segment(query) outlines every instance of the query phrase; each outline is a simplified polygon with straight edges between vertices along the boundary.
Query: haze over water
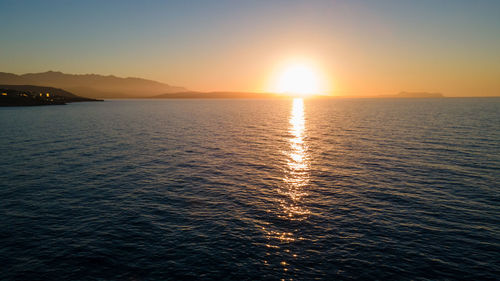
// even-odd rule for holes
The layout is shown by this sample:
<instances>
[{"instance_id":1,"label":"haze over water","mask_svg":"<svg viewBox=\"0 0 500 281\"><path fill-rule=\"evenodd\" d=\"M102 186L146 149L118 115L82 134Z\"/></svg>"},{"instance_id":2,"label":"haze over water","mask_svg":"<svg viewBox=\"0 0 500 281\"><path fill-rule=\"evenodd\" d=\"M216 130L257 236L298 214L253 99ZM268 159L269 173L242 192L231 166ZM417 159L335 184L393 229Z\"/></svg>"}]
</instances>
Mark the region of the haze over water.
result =
<instances>
[{"instance_id":1,"label":"haze over water","mask_svg":"<svg viewBox=\"0 0 500 281\"><path fill-rule=\"evenodd\" d=\"M472 99L202 100L148 100L108 101L101 103L77 103L59 107L0 108L0 184L0 263L7 269L0 272L1 280L103 280L164 280L185 278L226 280L395 279L450 279L493 280L499 277L500 253L500 213L498 187L500 180L500 99Z\"/></svg>"}]
</instances>

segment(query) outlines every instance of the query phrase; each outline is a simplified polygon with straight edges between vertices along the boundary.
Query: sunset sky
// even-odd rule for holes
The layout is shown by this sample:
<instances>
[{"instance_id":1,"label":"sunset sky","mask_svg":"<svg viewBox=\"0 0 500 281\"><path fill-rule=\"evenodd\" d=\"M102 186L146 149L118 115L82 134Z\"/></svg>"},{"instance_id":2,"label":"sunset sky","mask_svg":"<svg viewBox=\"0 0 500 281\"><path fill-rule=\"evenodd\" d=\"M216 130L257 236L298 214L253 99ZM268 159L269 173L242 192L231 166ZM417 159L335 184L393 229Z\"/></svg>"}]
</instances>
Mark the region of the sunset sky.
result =
<instances>
[{"instance_id":1,"label":"sunset sky","mask_svg":"<svg viewBox=\"0 0 500 281\"><path fill-rule=\"evenodd\" d=\"M0 56L1 72L10 72L18 74L51 70L78 74L93 73L107 75L142 77L201 91L271 91L275 80L287 65L299 61L311 66L321 79L321 91L342 96L393 94L403 91L417 91L440 92L448 96L487 96L500 95L500 1L460 1L456 0L392 1L89 1L27 1L1 0L0 5L2 19Z\"/></svg>"}]
</instances>

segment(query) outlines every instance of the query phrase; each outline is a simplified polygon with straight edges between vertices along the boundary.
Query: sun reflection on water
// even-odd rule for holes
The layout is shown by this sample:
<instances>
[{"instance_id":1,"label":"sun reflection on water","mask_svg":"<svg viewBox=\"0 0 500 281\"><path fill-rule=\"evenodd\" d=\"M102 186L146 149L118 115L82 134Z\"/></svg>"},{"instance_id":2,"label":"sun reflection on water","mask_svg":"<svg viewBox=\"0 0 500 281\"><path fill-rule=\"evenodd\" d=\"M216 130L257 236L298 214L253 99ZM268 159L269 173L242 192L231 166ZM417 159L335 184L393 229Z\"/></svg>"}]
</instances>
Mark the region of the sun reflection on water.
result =
<instances>
[{"instance_id":1,"label":"sun reflection on water","mask_svg":"<svg viewBox=\"0 0 500 281\"><path fill-rule=\"evenodd\" d=\"M309 182L309 161L307 153L307 147L304 140L305 136L304 102L302 98L295 98L293 102L290 120L290 127L289 131L291 138L289 139L290 149L284 153L288 156L286 174L283 179L285 184L280 189L280 194L285 196L280 205L283 209L285 214L289 219L296 220L305 220L309 212L303 205L301 201L303 197L307 195L305 188Z\"/></svg>"},{"instance_id":2,"label":"sun reflection on water","mask_svg":"<svg viewBox=\"0 0 500 281\"><path fill-rule=\"evenodd\" d=\"M271 266L270 260L279 261L278 265L287 277L292 277L293 265L298 258L294 249L295 245L298 240L305 240L301 236L297 225L302 224L301 221L306 220L310 214L310 212L304 203L304 197L307 196L307 189L310 179L309 171L310 167L306 141L306 121L304 115L304 102L302 98L294 98L289 121L288 138L288 147L282 151L286 161L284 168L283 182L278 186L278 199L280 210L277 215L281 219L283 224L265 226L262 229L265 233L269 241L265 246L269 249L268 255L263 262L265 266ZM285 278L289 280L293 280L293 278Z\"/></svg>"}]
</instances>

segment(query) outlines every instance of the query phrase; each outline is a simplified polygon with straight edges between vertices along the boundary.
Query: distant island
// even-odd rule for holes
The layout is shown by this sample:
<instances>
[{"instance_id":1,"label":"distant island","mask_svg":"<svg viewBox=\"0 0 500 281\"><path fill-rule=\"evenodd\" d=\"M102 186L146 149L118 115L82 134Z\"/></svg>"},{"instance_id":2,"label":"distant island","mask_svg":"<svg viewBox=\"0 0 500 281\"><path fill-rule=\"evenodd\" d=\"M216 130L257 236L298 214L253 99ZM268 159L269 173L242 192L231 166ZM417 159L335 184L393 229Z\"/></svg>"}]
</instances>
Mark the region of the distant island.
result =
<instances>
[{"instance_id":1,"label":"distant island","mask_svg":"<svg viewBox=\"0 0 500 281\"><path fill-rule=\"evenodd\" d=\"M192 92L185 92L164 94L151 97L151 98L166 99L254 99L277 98L287 98L288 96L278 94L268 93L244 92L196 92L190 91Z\"/></svg>"},{"instance_id":2,"label":"distant island","mask_svg":"<svg viewBox=\"0 0 500 281\"><path fill-rule=\"evenodd\" d=\"M424 92L407 92L403 91L399 93L394 95L385 95L379 96L377 97L386 98L442 98L446 97L444 95L440 93Z\"/></svg>"},{"instance_id":3,"label":"distant island","mask_svg":"<svg viewBox=\"0 0 500 281\"><path fill-rule=\"evenodd\" d=\"M0 85L0 106L27 106L50 105L63 105L72 102L97 101L102 101L102 100L87 98L79 96L61 89L50 87L44 87L28 85Z\"/></svg>"},{"instance_id":4,"label":"distant island","mask_svg":"<svg viewBox=\"0 0 500 281\"><path fill-rule=\"evenodd\" d=\"M404 98L443 98L444 96L444 95L440 93L424 92L404 92L404 91L397 94L397 97Z\"/></svg>"}]
</instances>

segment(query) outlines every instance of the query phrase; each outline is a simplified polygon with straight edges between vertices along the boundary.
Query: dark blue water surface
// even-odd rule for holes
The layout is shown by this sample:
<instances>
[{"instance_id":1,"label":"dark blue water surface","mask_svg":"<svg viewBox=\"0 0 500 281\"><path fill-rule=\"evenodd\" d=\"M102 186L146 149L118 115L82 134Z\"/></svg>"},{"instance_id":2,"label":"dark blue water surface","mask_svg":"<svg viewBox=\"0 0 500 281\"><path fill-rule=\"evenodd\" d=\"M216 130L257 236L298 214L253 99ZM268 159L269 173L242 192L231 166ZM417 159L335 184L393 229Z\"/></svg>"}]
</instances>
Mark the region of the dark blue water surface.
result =
<instances>
[{"instance_id":1,"label":"dark blue water surface","mask_svg":"<svg viewBox=\"0 0 500 281\"><path fill-rule=\"evenodd\" d=\"M0 108L0 280L158 280L181 279L217 280L303 280L320 279L421 280L452 279L488 280L500 279L500 98L447 99L234 100L181 100L107 101L100 103L76 103L64 106Z\"/></svg>"}]
</instances>

